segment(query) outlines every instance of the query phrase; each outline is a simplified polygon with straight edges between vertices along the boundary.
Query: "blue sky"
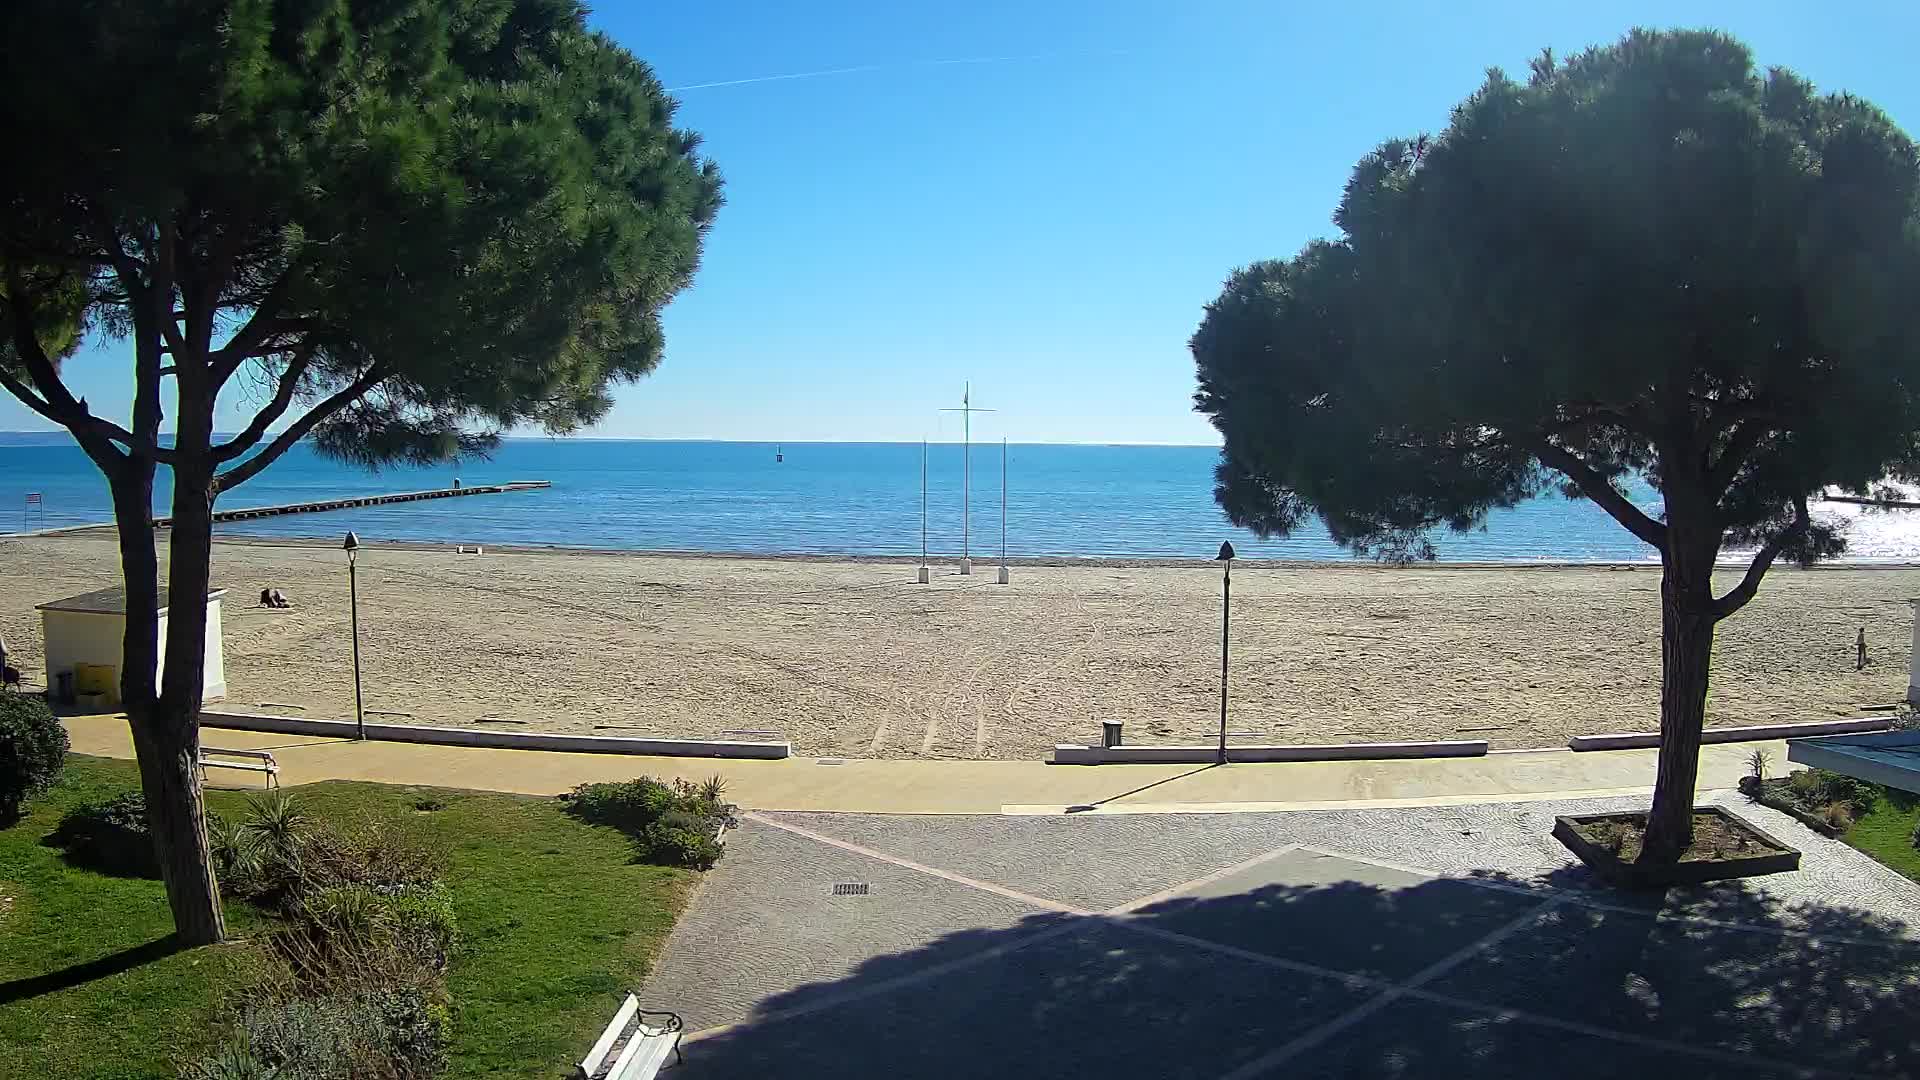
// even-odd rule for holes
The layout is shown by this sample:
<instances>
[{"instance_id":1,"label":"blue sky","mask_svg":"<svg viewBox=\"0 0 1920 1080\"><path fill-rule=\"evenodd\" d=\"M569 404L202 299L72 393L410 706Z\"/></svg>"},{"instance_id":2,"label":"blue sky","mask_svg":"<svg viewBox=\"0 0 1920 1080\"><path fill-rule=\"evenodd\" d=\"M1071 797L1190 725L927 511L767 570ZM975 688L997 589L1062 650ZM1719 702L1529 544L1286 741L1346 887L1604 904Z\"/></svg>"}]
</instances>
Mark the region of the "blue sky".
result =
<instances>
[{"instance_id":1,"label":"blue sky","mask_svg":"<svg viewBox=\"0 0 1920 1080\"><path fill-rule=\"evenodd\" d=\"M1920 9L1908 2L1825 5L1769 0L1728 3L1290 3L1048 0L1044 3L607 3L593 20L681 90L681 125L700 131L728 179L728 202L710 236L698 281L668 312L668 357L654 377L619 391L617 408L591 435L660 438L911 440L957 436L957 420L939 413L971 379L976 403L1002 410L975 420L975 438L1027 441L1214 443L1213 431L1189 407L1193 379L1185 342L1229 269L1332 232L1328 217L1352 163L1383 138L1435 130L1493 64L1518 72L1543 45L1564 53L1615 38L1632 25L1720 27L1746 40L1762 64L1786 64L1828 89L1848 89L1880 104L1911 132L1920 130L1920 81L1912 77ZM129 400L123 345L106 341L70 361L70 381L102 411L122 416ZM0 394L0 430L46 426ZM855 72L694 88L702 84L844 68ZM222 428L243 423L238 400L223 402Z\"/></svg>"}]
</instances>

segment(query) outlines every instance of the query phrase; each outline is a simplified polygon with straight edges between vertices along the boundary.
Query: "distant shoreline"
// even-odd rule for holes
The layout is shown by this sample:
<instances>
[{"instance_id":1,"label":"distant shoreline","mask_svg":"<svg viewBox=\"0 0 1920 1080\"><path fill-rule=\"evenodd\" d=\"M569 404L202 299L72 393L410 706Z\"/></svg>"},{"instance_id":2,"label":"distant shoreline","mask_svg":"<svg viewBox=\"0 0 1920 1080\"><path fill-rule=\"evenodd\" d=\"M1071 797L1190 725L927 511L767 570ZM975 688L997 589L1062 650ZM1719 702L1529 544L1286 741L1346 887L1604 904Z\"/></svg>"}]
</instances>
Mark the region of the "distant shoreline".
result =
<instances>
[{"instance_id":1,"label":"distant shoreline","mask_svg":"<svg viewBox=\"0 0 1920 1080\"><path fill-rule=\"evenodd\" d=\"M1246 557L1235 559L1236 567L1282 569L1351 569L1388 572L1424 571L1597 570L1619 571L1658 570L1661 564L1652 557L1642 561L1549 559L1504 561L1494 560L1439 560L1399 564L1366 559L1279 559ZM703 560L918 565L920 556L870 553L765 552L611 548L575 545L483 542L477 545L493 552L571 556L609 556ZM1008 555L1006 565L1020 567L1198 568L1218 566L1214 559L1148 556ZM333 538L215 535L216 545L279 548L336 548L339 542ZM1920 570L1920 562L1879 560L1857 561L1839 559L1802 567L1788 563L1776 564L1770 572L1805 570ZM386 548L410 551L432 551L476 544L454 540L388 539L362 536L362 551ZM110 524L90 524L24 533L0 533L0 541L81 536L112 531ZM979 574L1000 564L997 554L984 552L972 557ZM932 552L927 557L929 565L957 564L960 554ZM1747 563L1744 555L1723 555L1718 567L1725 570L1739 569Z\"/></svg>"}]
</instances>

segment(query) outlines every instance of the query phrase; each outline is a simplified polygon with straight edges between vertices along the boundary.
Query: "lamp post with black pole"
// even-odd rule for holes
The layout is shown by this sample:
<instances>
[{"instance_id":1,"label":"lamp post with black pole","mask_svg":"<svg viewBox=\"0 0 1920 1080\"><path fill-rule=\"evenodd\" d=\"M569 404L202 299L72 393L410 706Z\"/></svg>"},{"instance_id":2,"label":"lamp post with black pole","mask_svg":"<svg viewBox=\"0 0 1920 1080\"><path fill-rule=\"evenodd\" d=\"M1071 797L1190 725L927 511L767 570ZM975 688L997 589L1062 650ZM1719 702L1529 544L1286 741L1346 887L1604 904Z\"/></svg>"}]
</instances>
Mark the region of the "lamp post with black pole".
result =
<instances>
[{"instance_id":1,"label":"lamp post with black pole","mask_svg":"<svg viewBox=\"0 0 1920 1080\"><path fill-rule=\"evenodd\" d=\"M344 540L343 546L349 561L350 611L355 692L356 738L364 741L364 718L357 611L357 586L356 559L359 543L356 533L349 531Z\"/></svg>"},{"instance_id":2,"label":"lamp post with black pole","mask_svg":"<svg viewBox=\"0 0 1920 1080\"><path fill-rule=\"evenodd\" d=\"M1223 542L1215 559L1223 564L1223 595L1221 656L1220 713L1218 764L1227 764L1228 683L1231 564L1236 555L1230 542Z\"/></svg>"}]
</instances>

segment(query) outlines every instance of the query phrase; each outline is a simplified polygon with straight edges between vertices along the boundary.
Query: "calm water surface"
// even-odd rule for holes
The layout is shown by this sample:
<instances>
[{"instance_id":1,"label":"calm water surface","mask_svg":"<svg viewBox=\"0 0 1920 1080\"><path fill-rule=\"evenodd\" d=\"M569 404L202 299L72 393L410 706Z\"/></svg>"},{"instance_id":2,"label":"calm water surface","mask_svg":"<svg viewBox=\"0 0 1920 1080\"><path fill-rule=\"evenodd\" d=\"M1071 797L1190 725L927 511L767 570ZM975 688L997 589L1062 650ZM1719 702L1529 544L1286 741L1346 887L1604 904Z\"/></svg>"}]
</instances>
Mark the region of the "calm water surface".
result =
<instances>
[{"instance_id":1,"label":"calm water surface","mask_svg":"<svg viewBox=\"0 0 1920 1080\"><path fill-rule=\"evenodd\" d=\"M368 539L755 553L918 554L921 546L921 448L918 444L788 443L779 463L772 443L508 439L493 459L428 469L392 469L376 474L322 460L303 445L219 503L225 509L396 491L529 479L551 480L548 490L274 518L219 526L226 535L328 538L352 529ZM1320 529L1268 542L1230 526L1212 500L1212 471L1219 453L1208 447L1014 445L1007 450L1006 549L1016 556L1210 557L1226 538L1247 558L1350 560ZM1653 554L1593 505L1550 496L1493 516L1484 532L1437 537L1443 561L1638 561ZM0 531L107 521L111 517L105 483L77 446L0 446ZM928 546L935 554L957 555L962 547L962 447L944 443L928 448ZM1850 517L1853 560L1920 560L1920 515L1900 512L1863 514L1830 503L1825 513ZM999 553L1001 539L1001 447L973 447L971 551L982 559ZM44 513L22 514L27 492L43 493ZM1642 485L1631 494L1657 512L1658 495ZM156 512L166 513L163 468Z\"/></svg>"}]
</instances>

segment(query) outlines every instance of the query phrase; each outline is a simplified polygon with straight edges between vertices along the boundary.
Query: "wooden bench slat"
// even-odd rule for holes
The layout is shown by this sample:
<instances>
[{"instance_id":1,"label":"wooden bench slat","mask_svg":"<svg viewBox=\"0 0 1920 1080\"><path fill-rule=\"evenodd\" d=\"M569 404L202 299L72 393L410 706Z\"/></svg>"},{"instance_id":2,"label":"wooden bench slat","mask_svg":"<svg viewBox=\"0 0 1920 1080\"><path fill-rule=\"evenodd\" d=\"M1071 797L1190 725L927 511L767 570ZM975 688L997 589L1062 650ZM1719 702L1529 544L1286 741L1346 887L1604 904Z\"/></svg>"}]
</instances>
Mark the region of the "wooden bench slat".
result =
<instances>
[{"instance_id":1,"label":"wooden bench slat","mask_svg":"<svg viewBox=\"0 0 1920 1080\"><path fill-rule=\"evenodd\" d=\"M610 1074L608 1080L651 1080L659 1072L678 1037L678 1033L652 1030L643 1028L630 1045L629 1050L638 1049L623 1069L617 1066L614 1072Z\"/></svg>"},{"instance_id":2,"label":"wooden bench slat","mask_svg":"<svg viewBox=\"0 0 1920 1080\"><path fill-rule=\"evenodd\" d=\"M590 1078L604 1065L611 1049L638 1011L639 1005L636 995L629 993L609 1024L586 1056L579 1064L583 1080Z\"/></svg>"}]
</instances>

